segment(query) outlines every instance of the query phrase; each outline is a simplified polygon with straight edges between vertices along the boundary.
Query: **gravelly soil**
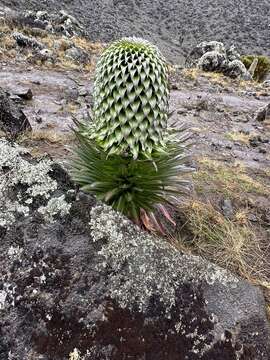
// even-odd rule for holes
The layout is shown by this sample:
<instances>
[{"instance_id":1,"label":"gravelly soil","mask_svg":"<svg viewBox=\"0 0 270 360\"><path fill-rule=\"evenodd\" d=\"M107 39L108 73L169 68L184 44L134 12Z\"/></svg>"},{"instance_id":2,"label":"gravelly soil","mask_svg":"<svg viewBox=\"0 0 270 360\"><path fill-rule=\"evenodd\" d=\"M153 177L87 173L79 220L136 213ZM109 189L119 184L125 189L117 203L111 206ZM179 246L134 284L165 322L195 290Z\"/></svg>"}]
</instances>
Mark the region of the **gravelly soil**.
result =
<instances>
[{"instance_id":1,"label":"gravelly soil","mask_svg":"<svg viewBox=\"0 0 270 360\"><path fill-rule=\"evenodd\" d=\"M77 17L85 26L92 40L108 41L123 36L141 36L157 43L170 60L181 63L192 47L201 41L218 40L230 45L234 42L242 53L270 54L270 29L269 24L270 4L269 0L237 0L204 0L200 1L194 0L169 0L165 1L159 0L152 1L148 0L90 0L66 0L59 2L52 0L1 0L0 5L23 9L46 9L50 11L56 11L64 8Z\"/></svg>"},{"instance_id":2,"label":"gravelly soil","mask_svg":"<svg viewBox=\"0 0 270 360\"><path fill-rule=\"evenodd\" d=\"M196 79L190 78L180 71L173 76L171 80L172 88L171 92L170 105L174 113L170 122L186 123L193 130L195 143L193 149L194 155L211 154L217 157L226 157L230 159L237 159L243 161L245 165L253 169L270 168L270 124L268 120L262 123L254 120L256 111L270 102L270 93L269 89L246 84L242 88L239 83L222 78L212 80L206 75L198 75ZM53 129L55 133L68 133L72 124L72 117L85 118L91 113L91 93L93 85L93 75L87 72L71 71L60 71L36 68L22 65L2 64L0 72L0 86L7 89L12 93L20 89L31 88L34 96L32 100L24 102L23 109L35 131ZM245 133L255 137L260 135L263 140L252 146L229 140L227 134L232 133Z\"/></svg>"}]
</instances>

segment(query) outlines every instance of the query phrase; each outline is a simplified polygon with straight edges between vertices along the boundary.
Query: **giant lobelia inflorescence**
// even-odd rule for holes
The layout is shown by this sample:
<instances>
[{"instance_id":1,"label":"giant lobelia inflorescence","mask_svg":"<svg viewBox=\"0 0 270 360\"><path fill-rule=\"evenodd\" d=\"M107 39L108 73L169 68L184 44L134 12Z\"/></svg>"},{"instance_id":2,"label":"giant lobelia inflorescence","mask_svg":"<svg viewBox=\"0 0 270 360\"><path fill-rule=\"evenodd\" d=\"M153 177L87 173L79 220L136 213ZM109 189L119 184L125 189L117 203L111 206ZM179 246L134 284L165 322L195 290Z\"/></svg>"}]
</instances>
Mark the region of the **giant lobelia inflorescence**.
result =
<instances>
[{"instance_id":1,"label":"giant lobelia inflorescence","mask_svg":"<svg viewBox=\"0 0 270 360\"><path fill-rule=\"evenodd\" d=\"M167 125L168 111L168 99L169 95L167 69L166 63L158 48L147 41L136 38L124 38L113 43L105 50L97 64L94 91L94 109L95 135L96 141L109 153L130 155L135 159L142 155L151 156L151 153L164 147L164 131Z\"/></svg>"}]
</instances>

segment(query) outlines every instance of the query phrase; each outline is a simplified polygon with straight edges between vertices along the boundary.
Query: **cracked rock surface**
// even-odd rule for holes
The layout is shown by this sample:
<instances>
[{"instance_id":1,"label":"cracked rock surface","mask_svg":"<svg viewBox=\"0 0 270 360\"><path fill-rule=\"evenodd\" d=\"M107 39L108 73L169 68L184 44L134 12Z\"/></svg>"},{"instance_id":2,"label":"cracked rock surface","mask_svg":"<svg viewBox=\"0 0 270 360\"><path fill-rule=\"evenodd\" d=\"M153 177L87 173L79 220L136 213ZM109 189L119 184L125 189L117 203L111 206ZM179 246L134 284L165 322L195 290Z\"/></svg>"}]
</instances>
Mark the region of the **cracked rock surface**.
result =
<instances>
[{"instance_id":1,"label":"cracked rock surface","mask_svg":"<svg viewBox=\"0 0 270 360\"><path fill-rule=\"evenodd\" d=\"M0 360L21 359L64 360L68 359L115 360L127 359L168 360L218 359L229 360L268 360L270 355L270 334L265 312L263 296L259 289L201 258L182 254L164 241L141 231L129 221L108 207L99 203L93 198L77 191L63 169L46 158L34 161L25 149L1 140L0 147L0 179L1 195L0 204L2 220L0 228Z\"/></svg>"}]
</instances>

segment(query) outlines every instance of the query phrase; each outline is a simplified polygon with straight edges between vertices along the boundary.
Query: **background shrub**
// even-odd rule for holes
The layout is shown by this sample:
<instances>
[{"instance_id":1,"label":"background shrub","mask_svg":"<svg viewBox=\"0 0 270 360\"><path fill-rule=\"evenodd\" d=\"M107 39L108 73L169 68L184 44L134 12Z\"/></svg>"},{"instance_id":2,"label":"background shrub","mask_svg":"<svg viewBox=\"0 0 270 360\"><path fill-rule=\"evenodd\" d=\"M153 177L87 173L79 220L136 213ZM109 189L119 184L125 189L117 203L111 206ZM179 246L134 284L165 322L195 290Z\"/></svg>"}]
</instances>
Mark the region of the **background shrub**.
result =
<instances>
[{"instance_id":1,"label":"background shrub","mask_svg":"<svg viewBox=\"0 0 270 360\"><path fill-rule=\"evenodd\" d=\"M270 58L266 56L248 55L246 55L241 57L241 60L244 64L247 69L249 69L250 66L255 58L258 58L258 64L255 71L254 75L254 79L257 81L261 82L265 79L267 75L270 71Z\"/></svg>"}]
</instances>

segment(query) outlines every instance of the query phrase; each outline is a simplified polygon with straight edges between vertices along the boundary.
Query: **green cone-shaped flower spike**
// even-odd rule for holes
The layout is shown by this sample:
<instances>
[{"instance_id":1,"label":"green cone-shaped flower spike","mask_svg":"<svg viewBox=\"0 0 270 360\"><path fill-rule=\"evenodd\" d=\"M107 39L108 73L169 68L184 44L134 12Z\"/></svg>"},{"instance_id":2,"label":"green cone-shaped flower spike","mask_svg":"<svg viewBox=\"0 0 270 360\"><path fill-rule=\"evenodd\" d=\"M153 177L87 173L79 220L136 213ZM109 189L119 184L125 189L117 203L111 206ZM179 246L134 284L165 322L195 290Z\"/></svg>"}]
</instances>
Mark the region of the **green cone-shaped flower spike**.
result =
<instances>
[{"instance_id":1,"label":"green cone-shaped flower spike","mask_svg":"<svg viewBox=\"0 0 270 360\"><path fill-rule=\"evenodd\" d=\"M110 45L102 55L97 65L94 92L94 113L95 131L94 136L97 142L109 153L130 155L135 159L142 154L149 157L153 151L161 149L164 145L163 139L164 131L167 125L168 109L168 99L169 95L166 63L158 48L145 40L134 38L124 38Z\"/></svg>"}]
</instances>

